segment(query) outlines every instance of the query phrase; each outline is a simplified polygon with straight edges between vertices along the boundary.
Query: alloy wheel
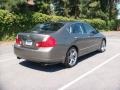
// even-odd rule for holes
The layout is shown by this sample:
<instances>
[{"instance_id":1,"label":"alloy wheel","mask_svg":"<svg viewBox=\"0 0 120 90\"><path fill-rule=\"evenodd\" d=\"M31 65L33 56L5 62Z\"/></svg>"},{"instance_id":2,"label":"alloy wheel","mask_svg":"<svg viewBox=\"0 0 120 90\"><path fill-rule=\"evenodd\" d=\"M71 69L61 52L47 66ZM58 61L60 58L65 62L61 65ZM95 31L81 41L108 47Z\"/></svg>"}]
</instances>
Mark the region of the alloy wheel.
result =
<instances>
[{"instance_id":1,"label":"alloy wheel","mask_svg":"<svg viewBox=\"0 0 120 90\"><path fill-rule=\"evenodd\" d=\"M75 48L73 48L69 49L69 51L67 52L66 61L65 59L65 64L67 67L71 67L75 65L77 61L78 55L78 54Z\"/></svg>"},{"instance_id":2,"label":"alloy wheel","mask_svg":"<svg viewBox=\"0 0 120 90\"><path fill-rule=\"evenodd\" d=\"M106 45L105 40L103 40L101 46L100 51L102 52L106 51Z\"/></svg>"}]
</instances>

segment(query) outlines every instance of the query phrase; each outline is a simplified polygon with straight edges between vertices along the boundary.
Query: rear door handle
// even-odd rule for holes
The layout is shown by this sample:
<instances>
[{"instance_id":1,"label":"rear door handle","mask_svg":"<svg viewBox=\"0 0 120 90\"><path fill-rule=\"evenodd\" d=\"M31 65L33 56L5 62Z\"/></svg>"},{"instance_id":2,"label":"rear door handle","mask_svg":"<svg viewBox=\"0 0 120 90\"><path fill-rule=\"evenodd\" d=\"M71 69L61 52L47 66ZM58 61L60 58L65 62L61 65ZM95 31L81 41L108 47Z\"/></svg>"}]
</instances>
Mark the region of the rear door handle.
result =
<instances>
[{"instance_id":1,"label":"rear door handle","mask_svg":"<svg viewBox=\"0 0 120 90\"><path fill-rule=\"evenodd\" d=\"M91 37L89 34L87 37Z\"/></svg>"},{"instance_id":2,"label":"rear door handle","mask_svg":"<svg viewBox=\"0 0 120 90\"><path fill-rule=\"evenodd\" d=\"M93 37L95 35L90 34L92 35L88 35L88 37Z\"/></svg>"},{"instance_id":3,"label":"rear door handle","mask_svg":"<svg viewBox=\"0 0 120 90\"><path fill-rule=\"evenodd\" d=\"M73 37L76 39L78 39L78 37Z\"/></svg>"}]
</instances>

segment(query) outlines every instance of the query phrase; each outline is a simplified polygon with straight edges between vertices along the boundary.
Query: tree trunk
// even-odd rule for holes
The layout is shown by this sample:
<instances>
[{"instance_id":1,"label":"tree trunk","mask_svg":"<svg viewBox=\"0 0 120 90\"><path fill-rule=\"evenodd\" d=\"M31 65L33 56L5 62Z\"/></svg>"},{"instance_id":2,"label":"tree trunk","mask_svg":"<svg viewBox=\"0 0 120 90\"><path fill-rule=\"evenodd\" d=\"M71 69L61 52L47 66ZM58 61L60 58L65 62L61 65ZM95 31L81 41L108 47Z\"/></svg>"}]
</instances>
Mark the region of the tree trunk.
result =
<instances>
[{"instance_id":1,"label":"tree trunk","mask_svg":"<svg viewBox=\"0 0 120 90\"><path fill-rule=\"evenodd\" d=\"M27 4L32 5L34 5L35 4L33 0L27 0Z\"/></svg>"},{"instance_id":2,"label":"tree trunk","mask_svg":"<svg viewBox=\"0 0 120 90\"><path fill-rule=\"evenodd\" d=\"M111 20L112 14L113 1L114 0L109 0L109 20Z\"/></svg>"}]
</instances>

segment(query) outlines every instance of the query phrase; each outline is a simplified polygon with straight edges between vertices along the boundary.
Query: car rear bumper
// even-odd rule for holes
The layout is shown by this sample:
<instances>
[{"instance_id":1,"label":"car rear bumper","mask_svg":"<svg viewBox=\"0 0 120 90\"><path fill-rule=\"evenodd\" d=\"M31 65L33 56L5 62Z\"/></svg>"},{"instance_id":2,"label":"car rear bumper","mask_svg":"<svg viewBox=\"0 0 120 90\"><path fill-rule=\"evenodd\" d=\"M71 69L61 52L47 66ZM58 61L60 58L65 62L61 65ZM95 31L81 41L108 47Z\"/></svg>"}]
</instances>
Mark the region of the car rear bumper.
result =
<instances>
[{"instance_id":1,"label":"car rear bumper","mask_svg":"<svg viewBox=\"0 0 120 90\"><path fill-rule=\"evenodd\" d=\"M65 57L63 53L59 51L55 51L57 50L51 47L49 48L41 48L37 50L31 49L26 48L15 45L14 46L14 53L15 53L17 57L21 58L35 62L39 62L50 63L54 63L61 62L62 63L63 62Z\"/></svg>"}]
</instances>

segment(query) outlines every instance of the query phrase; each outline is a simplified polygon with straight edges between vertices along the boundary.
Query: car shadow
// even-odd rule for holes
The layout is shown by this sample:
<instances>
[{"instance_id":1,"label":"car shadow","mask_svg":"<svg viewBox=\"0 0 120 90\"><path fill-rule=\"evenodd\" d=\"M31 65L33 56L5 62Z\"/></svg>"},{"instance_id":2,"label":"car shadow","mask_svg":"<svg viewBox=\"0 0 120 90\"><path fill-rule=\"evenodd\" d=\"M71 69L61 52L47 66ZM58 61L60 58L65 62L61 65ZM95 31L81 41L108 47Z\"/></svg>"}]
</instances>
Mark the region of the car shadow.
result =
<instances>
[{"instance_id":1,"label":"car shadow","mask_svg":"<svg viewBox=\"0 0 120 90\"><path fill-rule=\"evenodd\" d=\"M19 64L26 67L36 70L47 72L54 72L59 71L64 69L68 69L66 68L65 68L63 64L56 64L46 65L42 63L37 63L26 60L19 63ZM99 53L100 52L95 51L97 52L93 52L89 54L79 57L78 60L77 64L80 62L84 61L86 59L95 55Z\"/></svg>"},{"instance_id":2,"label":"car shadow","mask_svg":"<svg viewBox=\"0 0 120 90\"><path fill-rule=\"evenodd\" d=\"M95 55L100 54L100 52L98 51L96 51L85 55L78 58L78 60L77 64L80 62L84 61L86 59Z\"/></svg>"},{"instance_id":3,"label":"car shadow","mask_svg":"<svg viewBox=\"0 0 120 90\"><path fill-rule=\"evenodd\" d=\"M61 64L46 64L33 62L26 60L19 63L19 64L26 67L36 70L38 70L48 72L53 72L58 71L64 69L64 66Z\"/></svg>"}]
</instances>

